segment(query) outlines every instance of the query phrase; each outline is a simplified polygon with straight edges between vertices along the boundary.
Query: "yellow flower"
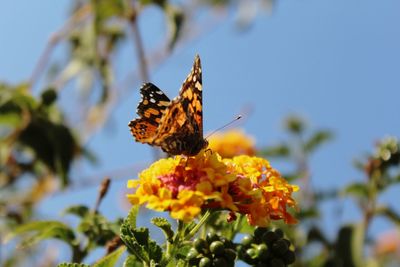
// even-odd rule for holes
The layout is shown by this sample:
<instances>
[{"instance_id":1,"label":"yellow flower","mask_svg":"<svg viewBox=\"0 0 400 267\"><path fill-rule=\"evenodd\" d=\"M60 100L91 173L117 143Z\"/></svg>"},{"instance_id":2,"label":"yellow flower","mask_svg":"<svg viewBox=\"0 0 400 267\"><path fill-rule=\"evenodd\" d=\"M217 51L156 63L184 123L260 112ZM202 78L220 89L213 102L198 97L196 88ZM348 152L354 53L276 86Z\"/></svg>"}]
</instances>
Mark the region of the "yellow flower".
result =
<instances>
[{"instance_id":1,"label":"yellow flower","mask_svg":"<svg viewBox=\"0 0 400 267\"><path fill-rule=\"evenodd\" d=\"M208 151L202 151L197 156L191 157L176 156L175 158L163 159L153 163L150 167L139 174L139 180L129 181L127 187L136 189L135 193L126 195L131 203L137 205L146 204L149 208L159 211L169 211L172 218L191 222L203 209L222 209L230 211L233 219L233 211L246 215L251 225L267 226L271 220L283 219L287 223L296 223L295 218L287 211L288 207L296 208L296 203L291 194L299 189L298 187L287 183L276 170L272 168L267 160L260 158L248 156L238 156L231 159L223 159L216 153Z\"/></svg>"},{"instance_id":2,"label":"yellow flower","mask_svg":"<svg viewBox=\"0 0 400 267\"><path fill-rule=\"evenodd\" d=\"M253 139L247 135L242 131L235 129L237 130L232 130L222 133L217 133L212 135L209 139L209 143L208 147L213 151L218 153L224 158L231 158L235 156L242 155L249 155L251 156L255 154L255 143Z\"/></svg>"}]
</instances>

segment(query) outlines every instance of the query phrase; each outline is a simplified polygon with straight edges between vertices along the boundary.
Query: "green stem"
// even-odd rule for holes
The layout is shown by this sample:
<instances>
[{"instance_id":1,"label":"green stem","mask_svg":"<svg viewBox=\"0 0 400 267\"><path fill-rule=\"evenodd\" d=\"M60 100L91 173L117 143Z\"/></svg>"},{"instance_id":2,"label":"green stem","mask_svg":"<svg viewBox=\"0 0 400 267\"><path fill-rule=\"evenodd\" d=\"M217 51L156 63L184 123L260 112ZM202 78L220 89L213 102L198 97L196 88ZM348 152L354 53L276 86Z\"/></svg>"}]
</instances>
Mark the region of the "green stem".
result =
<instances>
[{"instance_id":1,"label":"green stem","mask_svg":"<svg viewBox=\"0 0 400 267\"><path fill-rule=\"evenodd\" d=\"M244 217L242 214L239 214L239 215L234 224L232 228L232 230L227 237L229 240L233 240L235 237L239 229L241 224Z\"/></svg>"},{"instance_id":2,"label":"green stem","mask_svg":"<svg viewBox=\"0 0 400 267\"><path fill-rule=\"evenodd\" d=\"M199 221L196 225L184 238L184 240L188 240L192 238L198 231L207 220L210 216L211 214L210 210L207 210L203 216L201 217Z\"/></svg>"}]
</instances>

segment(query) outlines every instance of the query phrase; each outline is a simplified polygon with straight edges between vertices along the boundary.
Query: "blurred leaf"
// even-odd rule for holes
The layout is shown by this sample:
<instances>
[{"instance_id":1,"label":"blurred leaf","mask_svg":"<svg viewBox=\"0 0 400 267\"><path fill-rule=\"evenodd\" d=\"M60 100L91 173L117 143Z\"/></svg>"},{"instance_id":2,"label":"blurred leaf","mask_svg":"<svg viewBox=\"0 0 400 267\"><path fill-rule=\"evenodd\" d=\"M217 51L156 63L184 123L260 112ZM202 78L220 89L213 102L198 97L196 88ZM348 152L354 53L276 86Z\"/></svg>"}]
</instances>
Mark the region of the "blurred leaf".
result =
<instances>
[{"instance_id":1,"label":"blurred leaf","mask_svg":"<svg viewBox=\"0 0 400 267\"><path fill-rule=\"evenodd\" d=\"M352 183L344 188L343 193L345 195L349 195L357 197L361 197L363 198L367 197L368 193L368 189L366 184L360 183Z\"/></svg>"},{"instance_id":2,"label":"blurred leaf","mask_svg":"<svg viewBox=\"0 0 400 267\"><path fill-rule=\"evenodd\" d=\"M143 264L139 261L137 259L134 255L128 255L125 261L124 262L123 267L143 267Z\"/></svg>"},{"instance_id":3,"label":"blurred leaf","mask_svg":"<svg viewBox=\"0 0 400 267\"><path fill-rule=\"evenodd\" d=\"M140 4L144 5L148 5L153 4L157 5L161 7L163 7L167 4L167 0L139 0Z\"/></svg>"},{"instance_id":4,"label":"blurred leaf","mask_svg":"<svg viewBox=\"0 0 400 267\"><path fill-rule=\"evenodd\" d=\"M65 263L61 263L56 266L59 267L89 267L91 266L86 264L80 263L69 263L63 262Z\"/></svg>"},{"instance_id":5,"label":"blurred leaf","mask_svg":"<svg viewBox=\"0 0 400 267\"><path fill-rule=\"evenodd\" d=\"M330 189L332 190L327 190L315 192L315 194L314 196L316 201L321 201L335 199L339 197L339 190L337 189Z\"/></svg>"},{"instance_id":6,"label":"blurred leaf","mask_svg":"<svg viewBox=\"0 0 400 267\"><path fill-rule=\"evenodd\" d=\"M22 124L23 120L20 114L18 113L14 113L8 112L10 113L0 113L0 124L15 127L13 128L20 127ZM0 133L3 134L5 133Z\"/></svg>"},{"instance_id":7,"label":"blurred leaf","mask_svg":"<svg viewBox=\"0 0 400 267\"><path fill-rule=\"evenodd\" d=\"M56 100L57 98L57 93L54 88L49 88L42 92L41 97L41 101L43 105L48 106L52 105Z\"/></svg>"},{"instance_id":8,"label":"blurred leaf","mask_svg":"<svg viewBox=\"0 0 400 267\"><path fill-rule=\"evenodd\" d=\"M312 226L308 232L307 239L308 244L309 243L315 241L320 242L326 246L324 247L330 247L331 245L330 243L324 234L318 227L314 226L313 227Z\"/></svg>"},{"instance_id":9,"label":"blurred leaf","mask_svg":"<svg viewBox=\"0 0 400 267\"><path fill-rule=\"evenodd\" d=\"M42 117L35 117L21 133L19 137L19 141L33 150L38 158L53 171L60 175L63 180L63 185L68 185L68 180L67 175L74 156L78 150L78 145L69 128L61 124L54 123Z\"/></svg>"},{"instance_id":10,"label":"blurred leaf","mask_svg":"<svg viewBox=\"0 0 400 267\"><path fill-rule=\"evenodd\" d=\"M264 157L287 157L290 153L290 149L288 145L284 143L281 144L264 148L258 151L257 154Z\"/></svg>"},{"instance_id":11,"label":"blurred leaf","mask_svg":"<svg viewBox=\"0 0 400 267\"><path fill-rule=\"evenodd\" d=\"M185 18L185 15L182 9L177 6L173 6L169 4L168 6L167 4L165 9L168 22L169 35L169 39L168 46L169 50L172 50L175 46L181 35Z\"/></svg>"},{"instance_id":12,"label":"blurred leaf","mask_svg":"<svg viewBox=\"0 0 400 267\"><path fill-rule=\"evenodd\" d=\"M112 17L121 17L124 13L124 5L123 0L115 0L111 1L107 0L98 0L96 1L92 1L92 3L95 3L95 11L96 21L99 23L103 23L108 19ZM104 25L100 25L98 26L102 26Z\"/></svg>"},{"instance_id":13,"label":"blurred leaf","mask_svg":"<svg viewBox=\"0 0 400 267\"><path fill-rule=\"evenodd\" d=\"M0 83L0 114L11 112L19 112L23 110L35 110L38 105L38 103L34 97L30 95L26 84L21 84L17 86L9 86L5 84Z\"/></svg>"},{"instance_id":14,"label":"blurred leaf","mask_svg":"<svg viewBox=\"0 0 400 267\"><path fill-rule=\"evenodd\" d=\"M62 240L71 245L75 240L75 235L73 231L69 226L57 221L39 221L37 222L31 222L17 227L13 232L6 236L5 241L7 242L16 236L20 236L24 234L30 234L30 236L23 238L22 247L33 245L43 240L53 238Z\"/></svg>"},{"instance_id":15,"label":"blurred leaf","mask_svg":"<svg viewBox=\"0 0 400 267\"><path fill-rule=\"evenodd\" d=\"M86 235L90 241L98 246L104 246L108 242L112 240L115 236L119 234L119 225L115 225L114 223L108 221L103 215L97 214L88 213L82 220L78 226L78 230Z\"/></svg>"},{"instance_id":16,"label":"blurred leaf","mask_svg":"<svg viewBox=\"0 0 400 267\"><path fill-rule=\"evenodd\" d=\"M304 151L308 153L314 152L316 148L317 148L324 143L332 139L333 137L332 133L329 131L324 130L320 130L318 131L317 131L305 142L304 147Z\"/></svg>"},{"instance_id":17,"label":"blurred leaf","mask_svg":"<svg viewBox=\"0 0 400 267\"><path fill-rule=\"evenodd\" d=\"M69 207L63 211L65 212L63 213L68 214L72 214L82 218L83 217L87 215L90 211L90 209L86 206L80 205L77 205Z\"/></svg>"},{"instance_id":18,"label":"blurred leaf","mask_svg":"<svg viewBox=\"0 0 400 267\"><path fill-rule=\"evenodd\" d=\"M171 225L168 220L164 219L166 218L157 217L156 218L152 218L151 222L156 226L162 229L166 238L169 242L172 242L172 239L174 235Z\"/></svg>"},{"instance_id":19,"label":"blurred leaf","mask_svg":"<svg viewBox=\"0 0 400 267\"><path fill-rule=\"evenodd\" d=\"M297 135L299 135L303 133L306 126L303 119L300 117L296 115L292 115L287 117L284 123L285 129L286 129L291 133Z\"/></svg>"},{"instance_id":20,"label":"blurred leaf","mask_svg":"<svg viewBox=\"0 0 400 267\"><path fill-rule=\"evenodd\" d=\"M318 209L314 208L310 208L306 209L302 209L298 212L296 218L297 216L299 220L307 219L318 218L320 215L320 213Z\"/></svg>"},{"instance_id":21,"label":"blurred leaf","mask_svg":"<svg viewBox=\"0 0 400 267\"><path fill-rule=\"evenodd\" d=\"M93 267L110 267L115 266L122 254L126 251L126 247L122 246L113 252L104 257L98 261L94 264L93 263Z\"/></svg>"},{"instance_id":22,"label":"blurred leaf","mask_svg":"<svg viewBox=\"0 0 400 267\"><path fill-rule=\"evenodd\" d=\"M385 217L391 221L395 224L399 226L400 226L400 216L396 211L389 207L381 207L377 208L376 211L375 211L377 215L380 215Z\"/></svg>"},{"instance_id":23,"label":"blurred leaf","mask_svg":"<svg viewBox=\"0 0 400 267\"><path fill-rule=\"evenodd\" d=\"M338 236L338 241L337 239L335 254L337 259L340 259L342 266L351 267L360 267L364 266L363 263L364 255L363 257L364 239L364 228L362 223L353 225L343 226L340 230Z\"/></svg>"}]
</instances>

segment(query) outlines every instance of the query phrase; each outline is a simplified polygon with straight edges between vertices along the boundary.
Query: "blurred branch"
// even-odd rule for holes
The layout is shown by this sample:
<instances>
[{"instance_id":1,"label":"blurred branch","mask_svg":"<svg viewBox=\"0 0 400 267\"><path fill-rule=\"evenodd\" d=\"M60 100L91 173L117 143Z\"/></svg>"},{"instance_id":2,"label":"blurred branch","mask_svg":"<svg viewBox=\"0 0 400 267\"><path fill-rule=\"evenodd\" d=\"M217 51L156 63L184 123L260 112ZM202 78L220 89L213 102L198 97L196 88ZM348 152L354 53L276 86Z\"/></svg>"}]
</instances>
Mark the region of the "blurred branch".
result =
<instances>
[{"instance_id":1,"label":"blurred branch","mask_svg":"<svg viewBox=\"0 0 400 267\"><path fill-rule=\"evenodd\" d=\"M147 55L147 61L145 56L142 42L137 23L135 23L137 29L132 32L137 32L136 43L137 47L142 47L143 51L141 52L137 51L139 58L139 66L132 72L126 75L126 77L118 84L114 85L111 89L110 99L104 104L104 108L97 110L102 113L96 116L99 120L93 122L87 117L83 124L85 128L81 131L83 134L83 142L89 140L92 135L96 133L98 129L101 129L108 120L112 113L115 107L121 100L125 99L127 94L131 93L132 88L134 88L141 82L139 81L149 80L149 73L158 67L171 56L172 52L169 48L168 42L162 42L159 46L149 53ZM196 39L212 30L216 30L216 25L223 21L227 13L220 10L214 12L212 18L203 23L201 27L197 25L192 21L187 24L189 24L182 34L181 40L175 45L175 50L181 50L191 42ZM145 65L141 64L145 61Z\"/></svg>"},{"instance_id":2,"label":"blurred branch","mask_svg":"<svg viewBox=\"0 0 400 267\"><path fill-rule=\"evenodd\" d=\"M142 82L147 82L151 79L149 79L149 74L143 43L138 24L137 19L136 13L134 9L131 10L133 10L131 15L129 19L130 25L133 35L134 42L136 46L136 52L139 62L139 66L140 74Z\"/></svg>"},{"instance_id":3,"label":"blurred branch","mask_svg":"<svg viewBox=\"0 0 400 267\"><path fill-rule=\"evenodd\" d=\"M51 54L58 42L63 39L66 34L72 29L76 27L83 21L88 18L91 13L91 4L85 4L78 9L66 22L59 30L52 34L49 40L36 65L34 68L29 81L29 89L32 90L39 79L40 76L43 72L49 60Z\"/></svg>"}]
</instances>

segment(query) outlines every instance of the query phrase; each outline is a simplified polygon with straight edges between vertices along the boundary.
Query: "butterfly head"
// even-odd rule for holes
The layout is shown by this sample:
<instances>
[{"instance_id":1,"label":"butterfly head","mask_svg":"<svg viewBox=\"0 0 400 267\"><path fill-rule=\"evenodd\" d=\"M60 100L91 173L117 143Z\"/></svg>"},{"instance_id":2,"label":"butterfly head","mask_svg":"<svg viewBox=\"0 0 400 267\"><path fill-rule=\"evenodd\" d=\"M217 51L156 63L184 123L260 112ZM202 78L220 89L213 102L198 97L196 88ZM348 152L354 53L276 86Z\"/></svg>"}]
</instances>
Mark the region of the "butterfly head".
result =
<instances>
[{"instance_id":1,"label":"butterfly head","mask_svg":"<svg viewBox=\"0 0 400 267\"><path fill-rule=\"evenodd\" d=\"M205 139L199 139L199 141L195 142L189 149L187 154L190 156L194 156L198 154L201 150L207 148L208 146L208 141Z\"/></svg>"}]
</instances>

